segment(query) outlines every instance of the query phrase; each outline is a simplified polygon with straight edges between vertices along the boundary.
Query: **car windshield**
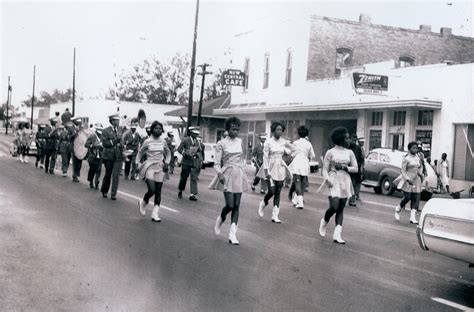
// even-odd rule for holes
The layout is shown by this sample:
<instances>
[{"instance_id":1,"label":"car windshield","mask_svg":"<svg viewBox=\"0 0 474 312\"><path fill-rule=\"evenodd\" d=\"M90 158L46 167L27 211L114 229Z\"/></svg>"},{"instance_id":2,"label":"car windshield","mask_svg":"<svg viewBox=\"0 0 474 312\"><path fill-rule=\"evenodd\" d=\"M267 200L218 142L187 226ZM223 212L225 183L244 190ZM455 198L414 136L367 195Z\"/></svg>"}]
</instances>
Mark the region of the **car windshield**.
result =
<instances>
[{"instance_id":1,"label":"car windshield","mask_svg":"<svg viewBox=\"0 0 474 312\"><path fill-rule=\"evenodd\" d=\"M212 151L214 149L214 145L210 144L204 144L205 148L205 151Z\"/></svg>"}]
</instances>

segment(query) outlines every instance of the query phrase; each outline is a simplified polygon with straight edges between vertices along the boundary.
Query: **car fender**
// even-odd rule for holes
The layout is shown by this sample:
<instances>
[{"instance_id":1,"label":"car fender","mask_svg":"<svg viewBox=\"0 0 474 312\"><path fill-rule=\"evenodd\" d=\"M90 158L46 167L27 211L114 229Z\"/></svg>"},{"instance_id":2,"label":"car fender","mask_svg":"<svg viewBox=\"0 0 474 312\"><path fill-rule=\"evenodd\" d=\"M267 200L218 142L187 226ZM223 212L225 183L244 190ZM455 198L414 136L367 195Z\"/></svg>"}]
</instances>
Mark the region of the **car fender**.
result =
<instances>
[{"instance_id":1,"label":"car fender","mask_svg":"<svg viewBox=\"0 0 474 312\"><path fill-rule=\"evenodd\" d=\"M382 181L383 177L388 176L392 179L392 181L396 178L401 174L401 171L391 167L386 167L388 168L385 168L380 172L378 180L378 186L380 186Z\"/></svg>"}]
</instances>

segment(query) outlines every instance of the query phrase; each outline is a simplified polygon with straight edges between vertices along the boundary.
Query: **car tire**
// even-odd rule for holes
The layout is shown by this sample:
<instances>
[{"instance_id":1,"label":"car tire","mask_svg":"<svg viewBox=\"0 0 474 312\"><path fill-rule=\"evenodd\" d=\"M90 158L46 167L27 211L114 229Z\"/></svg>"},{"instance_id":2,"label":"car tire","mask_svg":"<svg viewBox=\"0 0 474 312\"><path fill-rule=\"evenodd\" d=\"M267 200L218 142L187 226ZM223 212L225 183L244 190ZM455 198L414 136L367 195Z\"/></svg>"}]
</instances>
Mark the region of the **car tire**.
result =
<instances>
[{"instance_id":1,"label":"car tire","mask_svg":"<svg viewBox=\"0 0 474 312\"><path fill-rule=\"evenodd\" d=\"M425 201L427 201L431 199L433 194L434 193L432 193L428 191L423 190L421 193L420 198L420 200Z\"/></svg>"},{"instance_id":2,"label":"car tire","mask_svg":"<svg viewBox=\"0 0 474 312\"><path fill-rule=\"evenodd\" d=\"M382 179L380 184L381 192L384 195L391 195L393 194L395 190L395 186L393 184L393 180L392 178L388 176L384 176Z\"/></svg>"}]
</instances>

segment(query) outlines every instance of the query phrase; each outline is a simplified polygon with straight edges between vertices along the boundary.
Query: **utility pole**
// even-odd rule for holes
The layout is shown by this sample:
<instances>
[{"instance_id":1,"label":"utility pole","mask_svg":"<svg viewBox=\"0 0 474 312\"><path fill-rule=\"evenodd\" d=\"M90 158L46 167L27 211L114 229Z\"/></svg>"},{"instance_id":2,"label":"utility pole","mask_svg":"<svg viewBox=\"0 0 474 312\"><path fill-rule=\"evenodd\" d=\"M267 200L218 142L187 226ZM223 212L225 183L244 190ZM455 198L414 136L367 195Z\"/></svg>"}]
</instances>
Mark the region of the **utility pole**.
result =
<instances>
[{"instance_id":1,"label":"utility pole","mask_svg":"<svg viewBox=\"0 0 474 312\"><path fill-rule=\"evenodd\" d=\"M34 100L35 84L35 68L36 66L34 65L33 82L33 90L32 94L31 111L31 122L30 127L31 125L31 129L33 129L33 116Z\"/></svg>"},{"instance_id":2,"label":"utility pole","mask_svg":"<svg viewBox=\"0 0 474 312\"><path fill-rule=\"evenodd\" d=\"M198 66L201 67L202 71L201 73L198 73L198 75L202 75L202 80L200 98L198 112L197 122L197 126L200 126L201 117L202 107L203 96L204 90L205 78L206 74L212 74L212 72L207 72L206 69L208 66L212 66L209 64L205 63L201 65Z\"/></svg>"},{"instance_id":3,"label":"utility pole","mask_svg":"<svg viewBox=\"0 0 474 312\"><path fill-rule=\"evenodd\" d=\"M198 19L199 11L199 0L197 0L195 18L194 36L193 43L193 47L191 65L190 86L188 106L188 111L187 132L189 131L189 127L192 125L192 121L193 99L194 78L195 72L195 62L196 54L197 36Z\"/></svg>"},{"instance_id":4,"label":"utility pole","mask_svg":"<svg viewBox=\"0 0 474 312\"><path fill-rule=\"evenodd\" d=\"M5 134L8 135L9 117L9 111L10 95L11 89L12 89L10 85L10 76L8 76L8 80L7 95L6 119L4 120L6 120L5 125L6 123L6 130Z\"/></svg>"},{"instance_id":5,"label":"utility pole","mask_svg":"<svg viewBox=\"0 0 474 312\"><path fill-rule=\"evenodd\" d=\"M72 115L75 116L75 62L76 52L76 48L74 48L73 61L73 79L72 96Z\"/></svg>"}]
</instances>

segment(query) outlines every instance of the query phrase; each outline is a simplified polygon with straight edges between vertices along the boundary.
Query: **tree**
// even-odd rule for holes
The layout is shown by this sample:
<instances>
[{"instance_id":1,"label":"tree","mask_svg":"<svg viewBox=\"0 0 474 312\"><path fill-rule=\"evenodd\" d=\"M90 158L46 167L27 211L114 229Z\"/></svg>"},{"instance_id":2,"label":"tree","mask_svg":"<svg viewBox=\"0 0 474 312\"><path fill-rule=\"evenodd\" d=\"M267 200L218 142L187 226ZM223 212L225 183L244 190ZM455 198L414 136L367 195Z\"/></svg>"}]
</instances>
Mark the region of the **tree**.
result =
<instances>
[{"instance_id":1,"label":"tree","mask_svg":"<svg viewBox=\"0 0 474 312\"><path fill-rule=\"evenodd\" d=\"M55 89L51 94L45 91L41 91L39 98L35 96L34 105L39 107L43 107L48 106L56 103L72 101L72 89L67 89L66 91L62 91ZM21 102L28 107L32 106L31 105L31 96L26 100ZM83 99L76 96L76 99L81 100Z\"/></svg>"},{"instance_id":2,"label":"tree","mask_svg":"<svg viewBox=\"0 0 474 312\"><path fill-rule=\"evenodd\" d=\"M128 73L122 73L119 77L116 88L110 88L108 96L105 98L111 99L115 99L115 92L117 92L118 99L122 101L143 102L161 104L185 104L189 87L189 66L190 64L188 56L177 53L168 65L155 58L145 60L141 63L134 66L132 70Z\"/></svg>"},{"instance_id":3,"label":"tree","mask_svg":"<svg viewBox=\"0 0 474 312\"><path fill-rule=\"evenodd\" d=\"M222 84L222 77L223 69L220 68L217 73L214 74L210 81L211 81L210 85L206 86L204 92L204 101L208 101L221 96L225 94L230 94L230 87Z\"/></svg>"}]
</instances>

